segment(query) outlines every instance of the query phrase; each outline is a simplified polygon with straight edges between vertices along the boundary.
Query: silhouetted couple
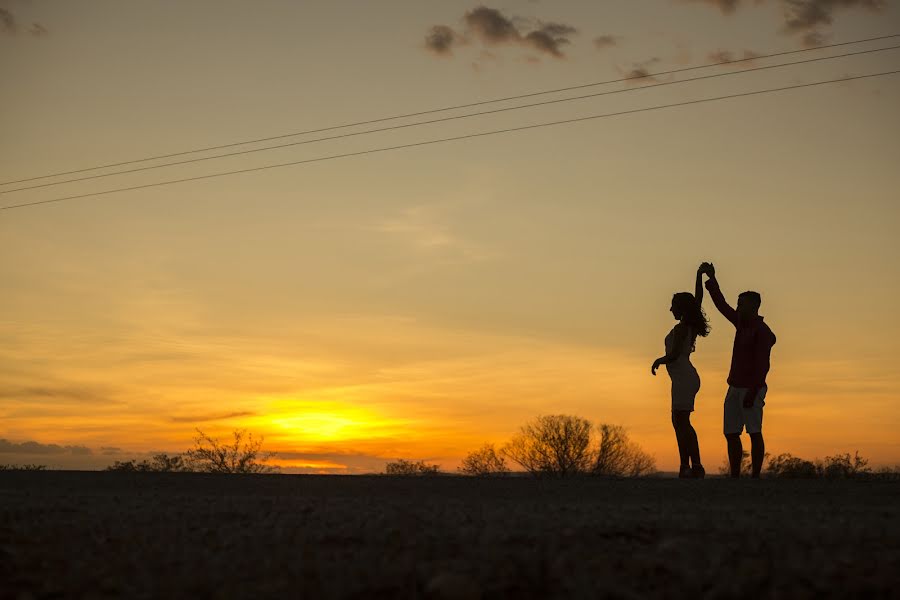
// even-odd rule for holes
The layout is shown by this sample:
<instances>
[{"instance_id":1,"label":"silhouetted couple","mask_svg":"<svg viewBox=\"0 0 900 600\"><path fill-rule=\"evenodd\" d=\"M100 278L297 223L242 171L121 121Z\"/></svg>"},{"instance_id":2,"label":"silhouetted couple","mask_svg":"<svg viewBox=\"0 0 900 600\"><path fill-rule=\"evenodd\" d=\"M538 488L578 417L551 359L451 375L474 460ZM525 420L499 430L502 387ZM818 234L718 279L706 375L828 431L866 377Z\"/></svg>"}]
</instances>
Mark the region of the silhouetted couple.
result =
<instances>
[{"instance_id":1,"label":"silhouetted couple","mask_svg":"<svg viewBox=\"0 0 900 600\"><path fill-rule=\"evenodd\" d=\"M672 420L680 456L679 478L702 478L706 474L701 462L697 435L690 421L690 414L694 409L695 398L700 388L700 377L690 360L698 336L707 337L710 327L702 308L703 291L702 276L707 275L706 288L719 312L735 326L736 331L723 413L723 430L727 443L730 472L732 477L740 477L743 452L740 435L745 427L751 439L752 477L759 478L765 451L762 430L763 409L767 392L766 379L770 364L770 351L777 338L758 313L761 303L760 293L748 291L739 294L736 310L729 305L720 291L713 264L704 262L697 270L694 295L688 292L677 293L673 296L670 311L679 322L665 338L666 355L654 361L651 371L655 376L658 367L665 364L672 381Z\"/></svg>"}]
</instances>

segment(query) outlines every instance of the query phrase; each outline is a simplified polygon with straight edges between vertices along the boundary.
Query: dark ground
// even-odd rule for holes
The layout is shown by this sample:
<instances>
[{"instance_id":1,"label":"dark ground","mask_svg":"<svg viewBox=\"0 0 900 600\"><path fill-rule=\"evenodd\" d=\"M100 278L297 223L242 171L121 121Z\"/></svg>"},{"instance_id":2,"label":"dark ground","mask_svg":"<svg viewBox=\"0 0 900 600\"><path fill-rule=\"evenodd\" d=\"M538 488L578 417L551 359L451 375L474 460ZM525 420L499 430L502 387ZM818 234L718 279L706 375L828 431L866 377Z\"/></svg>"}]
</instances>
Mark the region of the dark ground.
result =
<instances>
[{"instance_id":1,"label":"dark ground","mask_svg":"<svg viewBox=\"0 0 900 600\"><path fill-rule=\"evenodd\" d=\"M900 483L871 481L702 480L566 480L304 476L256 476L89 472L0 472L0 598L132 597L137 598L598 598L693 597L736 598L900 597Z\"/></svg>"}]
</instances>

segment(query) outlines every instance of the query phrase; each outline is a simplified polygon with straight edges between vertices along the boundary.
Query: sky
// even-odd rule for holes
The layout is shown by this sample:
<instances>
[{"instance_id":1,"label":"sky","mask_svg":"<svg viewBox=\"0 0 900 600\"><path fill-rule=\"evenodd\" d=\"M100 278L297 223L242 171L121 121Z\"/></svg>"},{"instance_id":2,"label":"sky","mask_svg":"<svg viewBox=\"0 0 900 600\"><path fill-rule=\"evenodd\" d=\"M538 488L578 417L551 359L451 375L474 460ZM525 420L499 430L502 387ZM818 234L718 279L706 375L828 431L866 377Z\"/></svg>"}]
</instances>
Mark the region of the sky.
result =
<instances>
[{"instance_id":1,"label":"sky","mask_svg":"<svg viewBox=\"0 0 900 600\"><path fill-rule=\"evenodd\" d=\"M900 465L898 339L900 188L900 76L896 74L400 149L0 211L0 462L84 469L189 447L198 429L220 438L242 427L262 437L286 472L360 473L381 471L389 459L427 460L449 471L484 442L500 446L538 414L570 414L624 426L665 471L678 468L667 375L649 373L674 322L668 311L672 293L692 290L697 265L712 260L727 299L749 288L762 293L761 313L776 334L765 414L767 451L811 458L858 451L875 465ZM900 8L894 0L707 0L462 2L104 1L0 0L0 182L10 182L48 174L713 63L900 33ZM10 190L114 171L110 169L0 186L0 207L517 127L900 69L900 49L754 72L747 68L900 44L895 38L553 94L268 142L282 144L538 101L616 90L614 94L15 192ZM703 380L693 419L707 471L726 460L720 421L734 328L706 301L712 330L691 357ZM714 73L734 74L678 85L653 86ZM167 161L266 147L257 143Z\"/></svg>"}]
</instances>

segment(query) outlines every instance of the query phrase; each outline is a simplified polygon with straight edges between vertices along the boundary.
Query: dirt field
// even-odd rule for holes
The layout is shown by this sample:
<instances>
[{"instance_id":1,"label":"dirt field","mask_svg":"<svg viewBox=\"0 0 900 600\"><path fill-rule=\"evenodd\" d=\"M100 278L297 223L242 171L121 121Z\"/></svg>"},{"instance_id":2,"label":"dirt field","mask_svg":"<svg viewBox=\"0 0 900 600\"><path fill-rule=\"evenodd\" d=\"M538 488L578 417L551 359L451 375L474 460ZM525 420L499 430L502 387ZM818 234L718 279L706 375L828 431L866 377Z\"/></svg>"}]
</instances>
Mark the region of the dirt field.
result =
<instances>
[{"instance_id":1,"label":"dirt field","mask_svg":"<svg viewBox=\"0 0 900 600\"><path fill-rule=\"evenodd\" d=\"M137 598L266 598L597 598L693 597L736 598L900 597L900 483L847 481L613 480L561 480L304 476L218 476L195 474L76 472L0 472L0 598L132 597Z\"/></svg>"}]
</instances>

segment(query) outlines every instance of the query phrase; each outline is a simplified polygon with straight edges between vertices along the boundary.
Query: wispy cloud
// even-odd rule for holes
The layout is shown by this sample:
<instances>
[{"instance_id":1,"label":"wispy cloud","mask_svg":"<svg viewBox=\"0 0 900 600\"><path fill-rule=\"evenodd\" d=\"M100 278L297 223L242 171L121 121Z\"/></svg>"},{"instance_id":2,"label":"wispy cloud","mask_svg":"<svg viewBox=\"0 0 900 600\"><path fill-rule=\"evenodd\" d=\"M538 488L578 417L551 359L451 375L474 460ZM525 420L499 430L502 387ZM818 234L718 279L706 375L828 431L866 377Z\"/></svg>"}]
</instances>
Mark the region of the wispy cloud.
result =
<instances>
[{"instance_id":1,"label":"wispy cloud","mask_svg":"<svg viewBox=\"0 0 900 600\"><path fill-rule=\"evenodd\" d=\"M78 456L92 455L91 449L85 446L75 445L71 445L45 444L34 441L27 441L18 443L12 442L6 439L0 439L0 453L40 455L47 455L66 454Z\"/></svg>"},{"instance_id":2,"label":"wispy cloud","mask_svg":"<svg viewBox=\"0 0 900 600\"><path fill-rule=\"evenodd\" d=\"M618 45L621 38L618 36L606 34L595 37L593 41L594 46L599 50L608 49L606 48L614 47Z\"/></svg>"},{"instance_id":3,"label":"wispy cloud","mask_svg":"<svg viewBox=\"0 0 900 600\"><path fill-rule=\"evenodd\" d=\"M203 413L183 415L177 415L169 417L169 421L177 423L197 423L215 421L219 421L248 416L253 416L258 414L252 411L236 411L224 413Z\"/></svg>"}]
</instances>

